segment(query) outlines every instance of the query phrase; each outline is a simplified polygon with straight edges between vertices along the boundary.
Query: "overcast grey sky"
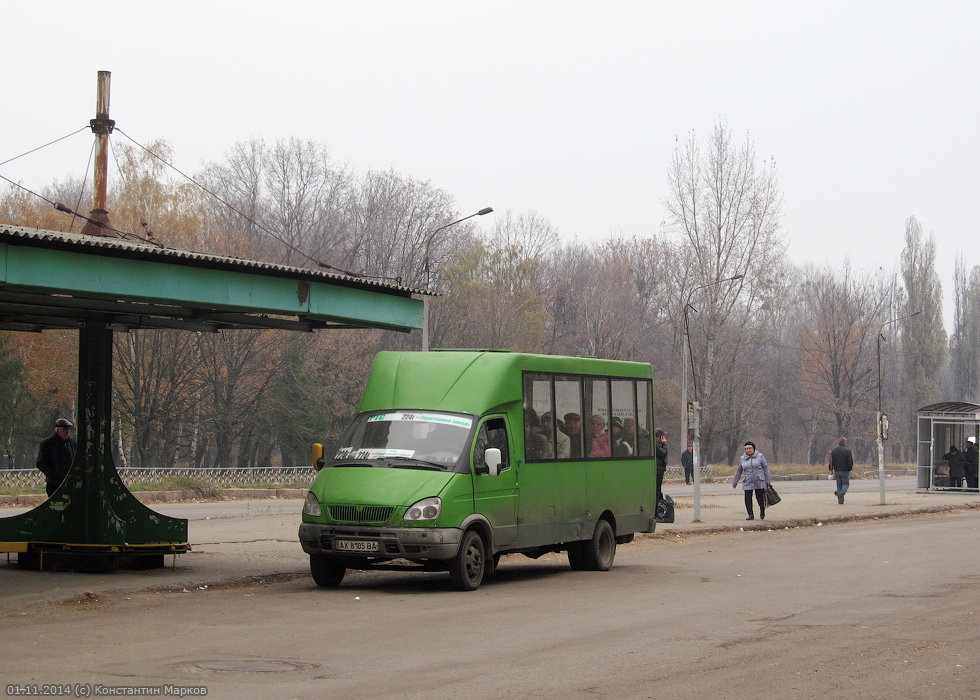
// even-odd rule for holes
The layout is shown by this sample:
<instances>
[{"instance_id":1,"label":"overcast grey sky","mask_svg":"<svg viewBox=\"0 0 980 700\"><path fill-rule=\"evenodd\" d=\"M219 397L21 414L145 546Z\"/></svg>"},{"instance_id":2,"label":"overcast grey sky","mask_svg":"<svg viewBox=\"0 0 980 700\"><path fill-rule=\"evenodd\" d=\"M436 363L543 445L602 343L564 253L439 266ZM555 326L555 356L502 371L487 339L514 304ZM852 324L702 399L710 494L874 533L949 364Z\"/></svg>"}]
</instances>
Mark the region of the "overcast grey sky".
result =
<instances>
[{"instance_id":1,"label":"overcast grey sky","mask_svg":"<svg viewBox=\"0 0 980 700\"><path fill-rule=\"evenodd\" d=\"M647 235L660 229L670 153L693 132L702 143L718 120L725 120L739 141L749 134L760 160L774 158L784 199L784 224L792 260L836 265L848 256L856 268L896 268L903 242L904 220L913 214L936 239L949 319L954 255L963 251L968 266L980 264L977 219L970 211L980 186L980 141L977 134L980 4L974 1L674 2L515 1L281 2L71 2L0 0L5 104L0 120L0 162L82 127L94 116L97 70L111 70L111 116L126 133L141 142L164 137L175 147L177 166L191 173L205 160L219 159L236 139L298 137L324 142L336 160L358 170L391 168L444 189L456 197L462 215L483 208L533 210L555 223L564 239L595 240L617 233ZM1 174L34 189L85 170L92 139L88 132L0 168Z\"/></svg>"}]
</instances>

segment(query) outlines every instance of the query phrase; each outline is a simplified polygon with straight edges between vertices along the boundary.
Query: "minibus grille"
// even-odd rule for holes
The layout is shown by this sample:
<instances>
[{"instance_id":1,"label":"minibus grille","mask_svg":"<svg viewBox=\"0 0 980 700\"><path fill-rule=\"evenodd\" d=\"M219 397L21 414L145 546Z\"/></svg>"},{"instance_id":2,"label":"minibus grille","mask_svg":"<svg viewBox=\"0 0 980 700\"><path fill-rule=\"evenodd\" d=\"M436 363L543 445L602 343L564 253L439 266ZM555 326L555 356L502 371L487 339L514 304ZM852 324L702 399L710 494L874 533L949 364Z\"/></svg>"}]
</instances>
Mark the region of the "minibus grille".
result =
<instances>
[{"instance_id":1,"label":"minibus grille","mask_svg":"<svg viewBox=\"0 0 980 700\"><path fill-rule=\"evenodd\" d=\"M394 510L393 506L364 506L342 505L331 505L329 509L331 519L336 522L364 524L373 523L385 523L391 516Z\"/></svg>"}]
</instances>

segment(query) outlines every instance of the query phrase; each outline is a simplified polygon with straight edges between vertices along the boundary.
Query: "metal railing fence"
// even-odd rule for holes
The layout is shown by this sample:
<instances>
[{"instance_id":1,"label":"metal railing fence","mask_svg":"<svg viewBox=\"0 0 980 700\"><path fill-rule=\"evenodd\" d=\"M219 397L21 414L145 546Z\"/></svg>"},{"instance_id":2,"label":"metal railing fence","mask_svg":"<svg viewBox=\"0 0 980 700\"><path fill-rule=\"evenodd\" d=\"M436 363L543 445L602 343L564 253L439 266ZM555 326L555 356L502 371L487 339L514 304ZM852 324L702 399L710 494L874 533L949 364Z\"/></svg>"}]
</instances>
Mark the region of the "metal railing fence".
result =
<instances>
[{"instance_id":1,"label":"metal railing fence","mask_svg":"<svg viewBox=\"0 0 980 700\"><path fill-rule=\"evenodd\" d=\"M278 485L302 482L311 482L316 472L310 465L297 467L247 467L227 469L211 468L117 468L117 472L126 485L154 483L173 478L192 478L209 483L248 486L258 484ZM36 469L0 469L0 488L27 488L43 486L45 477Z\"/></svg>"},{"instance_id":2,"label":"metal railing fence","mask_svg":"<svg viewBox=\"0 0 980 700\"><path fill-rule=\"evenodd\" d=\"M196 479L207 483L249 486L257 484L279 485L302 482L312 482L315 472L312 466L299 466L295 467L246 467L226 469L214 468L117 468L120 477L126 485L154 483L163 481L167 479L183 477ZM0 469L0 488L28 488L44 486L44 478L40 471L32 469ZM683 476L683 468L670 465L665 472L669 476ZM711 466L702 466L700 470L703 477L711 477Z\"/></svg>"}]
</instances>

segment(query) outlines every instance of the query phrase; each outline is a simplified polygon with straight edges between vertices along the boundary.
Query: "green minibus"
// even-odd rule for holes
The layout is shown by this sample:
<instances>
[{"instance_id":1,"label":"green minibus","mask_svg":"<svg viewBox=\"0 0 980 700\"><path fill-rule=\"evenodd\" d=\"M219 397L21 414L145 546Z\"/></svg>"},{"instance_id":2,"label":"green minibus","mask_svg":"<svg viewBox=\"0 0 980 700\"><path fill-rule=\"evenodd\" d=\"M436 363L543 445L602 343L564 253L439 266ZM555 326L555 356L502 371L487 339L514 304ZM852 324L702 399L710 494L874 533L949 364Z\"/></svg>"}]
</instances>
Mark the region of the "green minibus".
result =
<instances>
[{"instance_id":1,"label":"green minibus","mask_svg":"<svg viewBox=\"0 0 980 700\"><path fill-rule=\"evenodd\" d=\"M312 577L319 586L339 586L348 569L392 568L447 571L456 590L475 590L495 569L502 554L519 553L535 558L550 552L566 552L573 570L609 570L618 545L632 541L634 533L655 531L656 485L653 451L652 366L642 363L491 351L380 352L373 364L358 413L330 455L314 444L313 454L317 472L303 507L298 539L309 557Z\"/></svg>"}]
</instances>

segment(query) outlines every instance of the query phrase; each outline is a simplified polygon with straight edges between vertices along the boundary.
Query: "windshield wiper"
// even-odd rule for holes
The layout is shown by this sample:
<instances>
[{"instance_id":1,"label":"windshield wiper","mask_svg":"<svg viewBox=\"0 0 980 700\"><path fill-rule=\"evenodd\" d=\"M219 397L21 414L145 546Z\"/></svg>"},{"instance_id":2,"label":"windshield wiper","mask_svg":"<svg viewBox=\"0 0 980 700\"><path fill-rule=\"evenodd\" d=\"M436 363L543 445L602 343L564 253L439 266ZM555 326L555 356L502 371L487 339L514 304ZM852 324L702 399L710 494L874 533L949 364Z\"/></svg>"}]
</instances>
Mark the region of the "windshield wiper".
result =
<instances>
[{"instance_id":1,"label":"windshield wiper","mask_svg":"<svg viewBox=\"0 0 980 700\"><path fill-rule=\"evenodd\" d=\"M411 462L412 464L400 464L397 466L404 468L412 468L445 471L446 466L436 462L400 456L393 456L385 458L388 460L396 460L400 462Z\"/></svg>"}]
</instances>

